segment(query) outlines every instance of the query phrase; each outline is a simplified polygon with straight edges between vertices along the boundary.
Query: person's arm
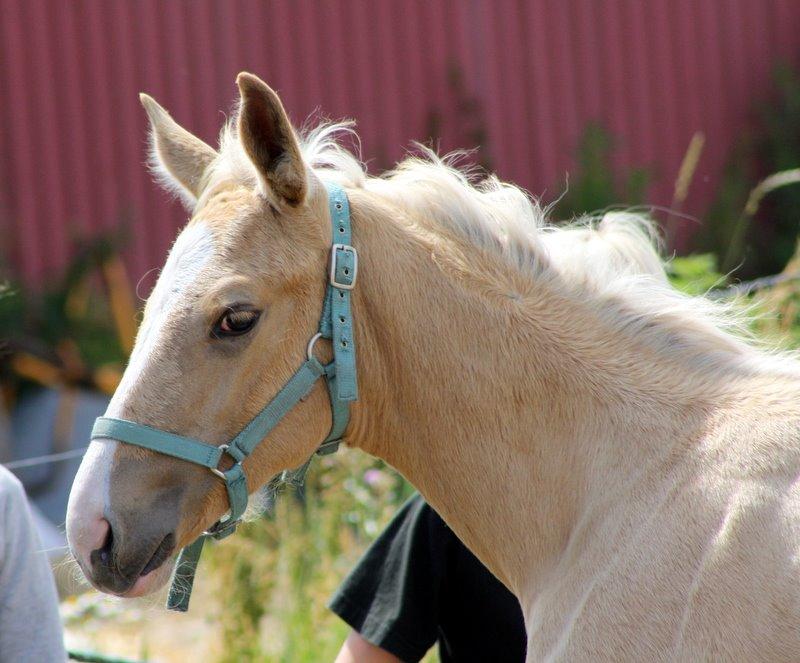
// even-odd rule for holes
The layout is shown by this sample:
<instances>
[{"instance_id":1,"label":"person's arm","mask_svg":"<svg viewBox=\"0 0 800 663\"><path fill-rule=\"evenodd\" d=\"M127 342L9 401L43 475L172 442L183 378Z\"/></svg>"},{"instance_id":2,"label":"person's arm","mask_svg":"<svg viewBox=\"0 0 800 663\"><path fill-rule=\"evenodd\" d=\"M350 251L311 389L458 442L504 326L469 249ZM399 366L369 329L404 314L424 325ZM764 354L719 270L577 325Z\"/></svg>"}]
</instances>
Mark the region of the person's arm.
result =
<instances>
[{"instance_id":1,"label":"person's arm","mask_svg":"<svg viewBox=\"0 0 800 663\"><path fill-rule=\"evenodd\" d=\"M340 658L339 661L420 661L438 638L441 587L444 579L446 552L455 538L431 508L417 495L401 507L391 522L373 543L339 588L329 604L330 609L345 621L359 636L351 636L343 647L340 656L351 654L354 658ZM366 658L367 654L377 656L391 654L391 658Z\"/></svg>"},{"instance_id":2,"label":"person's arm","mask_svg":"<svg viewBox=\"0 0 800 663\"><path fill-rule=\"evenodd\" d=\"M33 661L44 663L63 663L66 659L55 584L46 554L41 549L41 545L33 524L25 493L19 481L0 465L0 661Z\"/></svg>"},{"instance_id":3,"label":"person's arm","mask_svg":"<svg viewBox=\"0 0 800 663\"><path fill-rule=\"evenodd\" d=\"M369 642L355 630L351 631L341 648L335 660L335 663L402 663L399 658L387 651Z\"/></svg>"}]
</instances>

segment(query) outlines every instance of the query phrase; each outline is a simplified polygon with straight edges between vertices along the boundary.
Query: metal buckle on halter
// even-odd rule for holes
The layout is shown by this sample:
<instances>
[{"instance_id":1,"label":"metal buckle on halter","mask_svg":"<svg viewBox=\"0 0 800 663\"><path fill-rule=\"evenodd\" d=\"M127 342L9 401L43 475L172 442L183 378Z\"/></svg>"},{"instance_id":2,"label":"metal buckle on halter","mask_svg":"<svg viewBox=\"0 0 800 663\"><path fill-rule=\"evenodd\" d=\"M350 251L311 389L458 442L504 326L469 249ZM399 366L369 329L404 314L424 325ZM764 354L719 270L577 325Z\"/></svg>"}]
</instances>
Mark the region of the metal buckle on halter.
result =
<instances>
[{"instance_id":1,"label":"metal buckle on halter","mask_svg":"<svg viewBox=\"0 0 800 663\"><path fill-rule=\"evenodd\" d=\"M358 255L356 250L353 246L345 244L333 244L331 248L331 252L329 276L329 281L332 286L339 289L348 290L352 290L355 286L358 268ZM350 276L348 267L344 269L343 274L348 277L349 282L337 281L337 273L339 252L351 253L353 257L352 276Z\"/></svg>"}]
</instances>

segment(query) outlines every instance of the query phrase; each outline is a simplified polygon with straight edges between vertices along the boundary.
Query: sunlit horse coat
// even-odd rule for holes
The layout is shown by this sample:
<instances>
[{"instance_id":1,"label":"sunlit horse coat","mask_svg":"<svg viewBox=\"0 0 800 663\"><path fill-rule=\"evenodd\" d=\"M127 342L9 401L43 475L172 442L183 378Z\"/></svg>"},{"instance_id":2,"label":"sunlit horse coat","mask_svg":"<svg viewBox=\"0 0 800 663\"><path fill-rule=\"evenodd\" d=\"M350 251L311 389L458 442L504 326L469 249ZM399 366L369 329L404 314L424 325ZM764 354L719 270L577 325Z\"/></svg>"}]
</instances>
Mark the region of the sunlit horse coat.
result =
<instances>
[{"instance_id":1,"label":"sunlit horse coat","mask_svg":"<svg viewBox=\"0 0 800 663\"><path fill-rule=\"evenodd\" d=\"M800 373L793 357L758 349L742 338L742 322L704 299L681 296L666 283L648 236L618 217L580 249L570 231L546 229L541 211L520 190L492 179L478 187L437 159L408 160L383 178L368 177L354 158L334 144L326 129L299 143L276 94L252 75L238 77L243 106L216 151L181 128L149 97L142 99L152 122L156 168L193 210L193 218L176 242L149 301L129 366L108 413L219 444L236 432L272 397L302 359L320 314L331 231L321 176L344 184L353 210L353 242L361 257L354 303L360 394L345 441L385 459L410 479L464 541L519 597L526 617L530 661L800 660ZM102 589L128 595L146 594L166 582L174 549L192 540L227 509L224 491L215 476L199 467L108 440L97 440L87 453L71 497L67 534L86 576ZM245 463L253 490L281 469L302 464L327 432L331 413L321 384L279 426ZM236 338L209 333L242 322L252 318L252 329Z\"/></svg>"}]
</instances>

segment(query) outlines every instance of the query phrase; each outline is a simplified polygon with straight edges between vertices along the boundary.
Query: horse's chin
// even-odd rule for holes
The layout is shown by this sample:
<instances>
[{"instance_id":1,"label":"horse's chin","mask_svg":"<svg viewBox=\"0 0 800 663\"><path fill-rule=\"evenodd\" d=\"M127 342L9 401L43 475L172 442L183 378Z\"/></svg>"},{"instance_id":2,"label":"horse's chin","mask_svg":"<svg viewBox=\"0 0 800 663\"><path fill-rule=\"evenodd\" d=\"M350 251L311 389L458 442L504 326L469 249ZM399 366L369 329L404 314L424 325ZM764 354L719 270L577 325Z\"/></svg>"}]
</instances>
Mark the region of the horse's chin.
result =
<instances>
[{"instance_id":1,"label":"horse's chin","mask_svg":"<svg viewBox=\"0 0 800 663\"><path fill-rule=\"evenodd\" d=\"M129 590L119 596L125 598L134 598L149 595L161 589L168 581L175 563L175 558L170 558L156 569L145 575L140 576Z\"/></svg>"}]
</instances>

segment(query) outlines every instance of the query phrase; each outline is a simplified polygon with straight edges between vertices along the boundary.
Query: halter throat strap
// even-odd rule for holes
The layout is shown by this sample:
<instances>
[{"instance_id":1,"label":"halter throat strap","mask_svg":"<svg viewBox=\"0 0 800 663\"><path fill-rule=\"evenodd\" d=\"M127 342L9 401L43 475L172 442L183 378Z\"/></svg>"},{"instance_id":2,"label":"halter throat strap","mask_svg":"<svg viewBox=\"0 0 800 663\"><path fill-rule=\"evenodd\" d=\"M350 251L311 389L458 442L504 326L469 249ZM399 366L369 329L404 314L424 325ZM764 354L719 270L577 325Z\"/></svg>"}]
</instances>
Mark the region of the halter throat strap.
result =
<instances>
[{"instance_id":1,"label":"halter throat strap","mask_svg":"<svg viewBox=\"0 0 800 663\"><path fill-rule=\"evenodd\" d=\"M233 533L247 507L248 491L243 462L294 406L306 397L320 378L326 378L332 413L332 428L315 453L321 455L336 452L349 421L350 403L359 397L356 375L354 334L351 307L351 292L355 285L358 267L358 254L351 244L351 224L348 198L342 186L326 181L333 238L330 257L329 276L318 332L309 341L306 360L270 402L228 443L218 446L135 422L109 417L96 419L90 439L107 438L134 445L206 467L224 481L231 511L180 553L173 577L167 602L168 609L186 612L188 608L194 577L204 543L207 538L221 539ZM327 366L320 363L313 354L315 342L321 338L332 341L333 359ZM284 471L283 479L297 485L301 484L312 459L308 459L299 469ZM225 455L232 461L228 469L221 469L220 464Z\"/></svg>"}]
</instances>

